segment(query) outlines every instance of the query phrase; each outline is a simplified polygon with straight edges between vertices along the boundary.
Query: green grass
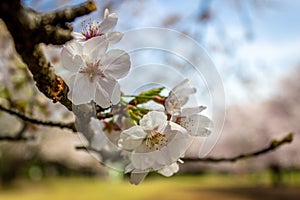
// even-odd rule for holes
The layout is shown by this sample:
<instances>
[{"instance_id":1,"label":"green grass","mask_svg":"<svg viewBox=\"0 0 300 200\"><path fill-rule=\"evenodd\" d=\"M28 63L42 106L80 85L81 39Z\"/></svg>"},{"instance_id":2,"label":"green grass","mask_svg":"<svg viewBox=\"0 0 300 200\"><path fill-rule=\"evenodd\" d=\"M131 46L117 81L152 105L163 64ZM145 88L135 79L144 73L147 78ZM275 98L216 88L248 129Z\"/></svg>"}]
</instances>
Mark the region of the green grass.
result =
<instances>
[{"instance_id":1,"label":"green grass","mask_svg":"<svg viewBox=\"0 0 300 200\"><path fill-rule=\"evenodd\" d=\"M83 177L63 178L50 178L39 181L19 180L14 183L13 187L4 190L0 188L0 200L31 200L48 199L63 200L68 199L77 200L85 199L89 200L114 199L120 199L124 200L129 199L133 200L144 199L184 199L194 199L200 195L201 197L214 198L218 198L219 193L213 193L209 190L212 188L223 188L246 187L251 187L259 185L269 185L268 173L261 173L263 174L247 175L218 175L214 174L196 175L184 175L167 178L156 176L149 177L149 178L138 186L132 185L126 180L125 181ZM300 176L299 173L294 175L296 180L300 180ZM226 200L226 194L222 194L222 198ZM229 194L228 199L232 198ZM299 182L294 184L300 185Z\"/></svg>"}]
</instances>

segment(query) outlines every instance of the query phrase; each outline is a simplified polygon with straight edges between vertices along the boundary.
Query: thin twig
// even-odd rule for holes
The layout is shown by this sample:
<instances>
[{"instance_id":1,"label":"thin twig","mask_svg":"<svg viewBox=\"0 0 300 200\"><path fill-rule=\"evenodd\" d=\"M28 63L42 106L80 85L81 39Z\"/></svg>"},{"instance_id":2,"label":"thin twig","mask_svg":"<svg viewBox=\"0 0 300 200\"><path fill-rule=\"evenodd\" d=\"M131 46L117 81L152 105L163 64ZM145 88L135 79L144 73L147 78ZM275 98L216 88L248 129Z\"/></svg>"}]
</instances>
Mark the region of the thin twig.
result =
<instances>
[{"instance_id":1,"label":"thin twig","mask_svg":"<svg viewBox=\"0 0 300 200\"><path fill-rule=\"evenodd\" d=\"M33 124L41 125L46 126L62 128L66 128L72 130L73 132L77 132L76 127L75 129L75 124L73 122L69 123L64 123L48 121L44 121L40 120L30 117L27 116L17 111L15 111L11 109L6 108L1 105L0 106L0 110L4 111L21 119L24 121L29 122Z\"/></svg>"},{"instance_id":2,"label":"thin twig","mask_svg":"<svg viewBox=\"0 0 300 200\"><path fill-rule=\"evenodd\" d=\"M24 136L20 137L16 136L0 136L0 141L24 141L33 140L36 138L33 136L26 137Z\"/></svg>"},{"instance_id":3,"label":"thin twig","mask_svg":"<svg viewBox=\"0 0 300 200\"><path fill-rule=\"evenodd\" d=\"M278 148L284 144L291 143L293 140L293 133L290 133L280 140L273 140L268 147L252 152L244 154L241 154L233 157L223 158L215 158L211 157L203 158L183 158L182 160L186 162L229 162L234 162L243 159L259 156L267 153L273 151Z\"/></svg>"}]
</instances>

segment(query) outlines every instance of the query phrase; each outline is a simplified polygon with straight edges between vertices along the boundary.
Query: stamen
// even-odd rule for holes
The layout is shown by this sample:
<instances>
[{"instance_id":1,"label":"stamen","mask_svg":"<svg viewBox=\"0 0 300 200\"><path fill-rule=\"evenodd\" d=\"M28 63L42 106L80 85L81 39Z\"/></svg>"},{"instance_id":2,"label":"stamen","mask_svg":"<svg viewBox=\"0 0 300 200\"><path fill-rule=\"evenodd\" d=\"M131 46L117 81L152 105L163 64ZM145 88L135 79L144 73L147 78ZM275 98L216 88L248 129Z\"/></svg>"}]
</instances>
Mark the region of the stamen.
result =
<instances>
[{"instance_id":1,"label":"stamen","mask_svg":"<svg viewBox=\"0 0 300 200\"><path fill-rule=\"evenodd\" d=\"M91 21L88 23L87 24L84 20L84 22L82 22L82 34L85 38L87 40L91 38L104 35L104 33L101 33L100 30L100 23L96 21L91 22Z\"/></svg>"},{"instance_id":2,"label":"stamen","mask_svg":"<svg viewBox=\"0 0 300 200\"><path fill-rule=\"evenodd\" d=\"M85 67L78 72L83 73L85 73L89 77L91 82L93 82L93 79L97 76L101 77L105 77L104 73L103 72L100 68L101 64L100 61L99 61L94 64L95 63L86 63L86 67Z\"/></svg>"},{"instance_id":3,"label":"stamen","mask_svg":"<svg viewBox=\"0 0 300 200\"><path fill-rule=\"evenodd\" d=\"M163 147L167 145L168 141L168 140L165 134L154 130L153 130L149 131L149 132L145 142L147 147L151 150L152 149L159 150Z\"/></svg>"}]
</instances>

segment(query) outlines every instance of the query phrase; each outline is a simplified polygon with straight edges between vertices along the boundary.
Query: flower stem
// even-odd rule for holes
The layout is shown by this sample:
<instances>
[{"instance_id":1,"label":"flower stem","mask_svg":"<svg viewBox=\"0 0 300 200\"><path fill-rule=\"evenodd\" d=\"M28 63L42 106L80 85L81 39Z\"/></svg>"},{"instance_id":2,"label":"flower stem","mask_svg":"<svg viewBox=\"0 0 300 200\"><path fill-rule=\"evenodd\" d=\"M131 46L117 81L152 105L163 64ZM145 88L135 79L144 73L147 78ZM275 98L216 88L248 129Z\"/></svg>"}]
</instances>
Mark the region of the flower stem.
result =
<instances>
[{"instance_id":1,"label":"flower stem","mask_svg":"<svg viewBox=\"0 0 300 200\"><path fill-rule=\"evenodd\" d=\"M154 96L144 96L130 95L122 95L122 97L128 97L139 98L152 99L156 97Z\"/></svg>"}]
</instances>

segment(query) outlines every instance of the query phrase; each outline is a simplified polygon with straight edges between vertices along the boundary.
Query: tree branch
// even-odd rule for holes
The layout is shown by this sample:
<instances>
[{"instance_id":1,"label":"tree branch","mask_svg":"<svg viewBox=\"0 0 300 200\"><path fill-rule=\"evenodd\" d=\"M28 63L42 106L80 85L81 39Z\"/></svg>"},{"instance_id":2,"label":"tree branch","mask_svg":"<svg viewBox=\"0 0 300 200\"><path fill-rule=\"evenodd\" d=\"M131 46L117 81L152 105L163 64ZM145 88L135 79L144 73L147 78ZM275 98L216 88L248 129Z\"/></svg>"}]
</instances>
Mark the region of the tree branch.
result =
<instances>
[{"instance_id":1,"label":"tree branch","mask_svg":"<svg viewBox=\"0 0 300 200\"><path fill-rule=\"evenodd\" d=\"M233 157L223 158L215 158L211 157L203 158L182 158L181 160L185 161L186 162L215 162L213 163L222 162L233 162L244 159L259 156L265 154L269 152L273 151L278 148L284 144L291 143L293 139L293 135L292 133L288 133L283 139L279 140L273 140L268 147L262 149L257 151L245 154L241 154ZM75 146L76 150L81 150L90 151L99 152L98 150L91 148L93 147L79 146Z\"/></svg>"},{"instance_id":2,"label":"tree branch","mask_svg":"<svg viewBox=\"0 0 300 200\"><path fill-rule=\"evenodd\" d=\"M73 21L77 17L88 14L96 9L96 5L92 0L73 8L68 8L63 10L45 14L41 14L32 9L24 7L20 2L20 0L2 0L0 3L0 18L2 18L6 25L14 40L16 49L21 56L23 60L27 65L32 74L38 88L43 94L55 102L59 101L63 105L69 110L72 110L72 102L67 98L68 87L60 76L56 75L53 68L45 58L40 47L40 43L61 45L72 39L71 30L65 23Z\"/></svg>"},{"instance_id":3,"label":"tree branch","mask_svg":"<svg viewBox=\"0 0 300 200\"><path fill-rule=\"evenodd\" d=\"M69 123L64 123L48 121L44 121L29 117L17 111L12 110L4 107L1 105L0 106L0 110L4 111L8 113L17 117L26 122L31 122L29 123L40 125L53 127L64 128L72 130L73 132L77 132L76 127L75 129L75 124L73 122Z\"/></svg>"},{"instance_id":4,"label":"tree branch","mask_svg":"<svg viewBox=\"0 0 300 200\"><path fill-rule=\"evenodd\" d=\"M268 147L252 152L244 154L241 154L233 157L223 158L215 158L211 157L203 158L183 158L182 160L186 162L229 162L234 162L243 159L259 156L267 153L273 151L278 148L284 144L291 143L293 140L293 133L290 133L280 140L274 140L270 143Z\"/></svg>"},{"instance_id":5,"label":"tree branch","mask_svg":"<svg viewBox=\"0 0 300 200\"><path fill-rule=\"evenodd\" d=\"M0 141L24 141L33 140L36 138L33 136L26 137L24 136L20 137L16 136L0 136Z\"/></svg>"},{"instance_id":6,"label":"tree branch","mask_svg":"<svg viewBox=\"0 0 300 200\"><path fill-rule=\"evenodd\" d=\"M89 120L95 113L93 109L87 106L74 106L72 102L68 97L69 88L61 77L55 74L54 68L46 59L40 47L41 43L59 45L61 45L72 39L72 28L65 23L73 21L77 17L88 14L96 10L96 3L93 1L88 1L75 7L49 13L45 14L41 14L32 9L24 7L19 0L0 0L0 18L2 18L14 40L16 51L21 55L22 59L27 65L29 70L32 74L38 88L43 94L54 102L59 102L70 111L73 111L76 116L75 122L77 126L78 131L82 132L86 137L89 140L92 135L92 132L89 127ZM87 109L82 109L84 107Z\"/></svg>"}]
</instances>

